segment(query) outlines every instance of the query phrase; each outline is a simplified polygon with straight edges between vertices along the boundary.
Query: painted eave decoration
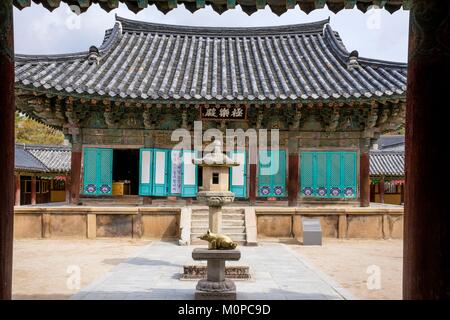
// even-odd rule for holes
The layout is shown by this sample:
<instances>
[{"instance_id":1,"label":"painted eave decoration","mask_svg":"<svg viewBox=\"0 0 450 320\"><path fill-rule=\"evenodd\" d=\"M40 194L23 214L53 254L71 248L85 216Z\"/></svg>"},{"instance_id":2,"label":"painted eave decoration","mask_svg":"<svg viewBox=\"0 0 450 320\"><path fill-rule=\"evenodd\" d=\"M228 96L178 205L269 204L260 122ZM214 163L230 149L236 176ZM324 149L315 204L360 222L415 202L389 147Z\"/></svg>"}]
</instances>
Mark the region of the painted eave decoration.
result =
<instances>
[{"instance_id":1,"label":"painted eave decoration","mask_svg":"<svg viewBox=\"0 0 450 320\"><path fill-rule=\"evenodd\" d=\"M183 0L99 0L33 0L34 3L41 4L50 11L58 7L63 3L74 6L78 6L81 12L85 11L93 4L99 4L101 8L108 12L118 7L120 3L124 3L131 11L136 13L145 8L151 5L155 5L161 12L166 13L177 7L178 4L183 4L189 11L194 12L208 5L212 6L213 10L220 14L239 5L243 11L250 15L258 10L264 8L267 4L275 14L280 15L290 9L292 9L298 4L301 10L308 13L316 9L321 9L326 5L331 11L336 13L343 9L357 8L365 13L372 6L377 6L385 9L391 13L397 11L402 7L406 10L410 8L412 0L267 0ZM20 9L27 7L31 5L32 0L14 0L14 5Z\"/></svg>"}]
</instances>

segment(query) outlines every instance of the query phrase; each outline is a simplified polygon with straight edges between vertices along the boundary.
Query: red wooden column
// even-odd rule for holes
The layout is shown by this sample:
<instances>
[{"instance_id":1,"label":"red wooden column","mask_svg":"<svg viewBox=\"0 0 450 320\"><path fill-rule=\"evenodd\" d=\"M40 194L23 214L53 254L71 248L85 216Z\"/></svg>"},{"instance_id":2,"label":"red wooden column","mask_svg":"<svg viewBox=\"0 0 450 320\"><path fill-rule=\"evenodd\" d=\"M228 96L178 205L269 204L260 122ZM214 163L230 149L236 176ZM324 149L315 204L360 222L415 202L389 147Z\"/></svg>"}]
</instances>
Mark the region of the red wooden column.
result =
<instances>
[{"instance_id":1,"label":"red wooden column","mask_svg":"<svg viewBox=\"0 0 450 320\"><path fill-rule=\"evenodd\" d=\"M384 197L385 193L385 182L384 177L381 177L379 184L379 188L380 200L381 203L384 203L385 201Z\"/></svg>"},{"instance_id":2,"label":"red wooden column","mask_svg":"<svg viewBox=\"0 0 450 320\"><path fill-rule=\"evenodd\" d=\"M403 299L450 299L450 219L448 199L450 174L448 167L448 157L443 156L450 146L448 135L449 118L444 113L447 105L450 80L450 61L449 57L450 39L450 2L439 0L413 0L410 18L409 51L406 120L406 176L404 230L403 291Z\"/></svg>"},{"instance_id":3,"label":"red wooden column","mask_svg":"<svg viewBox=\"0 0 450 320\"><path fill-rule=\"evenodd\" d=\"M80 181L81 169L82 153L82 149L81 144L76 142L72 142L71 165L70 187L71 199L71 204L76 205L79 203L80 193Z\"/></svg>"},{"instance_id":4,"label":"red wooden column","mask_svg":"<svg viewBox=\"0 0 450 320\"><path fill-rule=\"evenodd\" d=\"M370 185L370 202L375 202L376 189L376 185L372 183Z\"/></svg>"},{"instance_id":5,"label":"red wooden column","mask_svg":"<svg viewBox=\"0 0 450 320\"><path fill-rule=\"evenodd\" d=\"M31 205L36 205L36 176L32 176L31 179Z\"/></svg>"},{"instance_id":6,"label":"red wooden column","mask_svg":"<svg viewBox=\"0 0 450 320\"><path fill-rule=\"evenodd\" d=\"M361 207L368 207L370 204L370 186L369 163L369 155L368 151L362 150L361 149L360 158L360 175L359 173L360 179L360 201Z\"/></svg>"},{"instance_id":7,"label":"red wooden column","mask_svg":"<svg viewBox=\"0 0 450 320\"><path fill-rule=\"evenodd\" d=\"M21 183L20 174L17 174L15 177L15 206L20 206L21 198Z\"/></svg>"},{"instance_id":8,"label":"red wooden column","mask_svg":"<svg viewBox=\"0 0 450 320\"><path fill-rule=\"evenodd\" d=\"M12 265L13 231L14 207L14 121L15 117L14 86L14 56L13 33L13 13L12 0L4 0L0 2L0 146L0 222L0 299L11 299Z\"/></svg>"},{"instance_id":9,"label":"red wooden column","mask_svg":"<svg viewBox=\"0 0 450 320\"><path fill-rule=\"evenodd\" d=\"M70 204L71 198L70 199L71 193L70 195L71 185L71 179L70 174L67 174L65 177L65 184L64 182L65 190L65 202L68 204Z\"/></svg>"},{"instance_id":10,"label":"red wooden column","mask_svg":"<svg viewBox=\"0 0 450 320\"><path fill-rule=\"evenodd\" d=\"M288 152L289 156L288 163L288 175L287 179L288 181L287 185L288 197L288 206L297 206L299 187L299 162L298 143L298 139L295 137L290 137L288 143Z\"/></svg>"}]
</instances>

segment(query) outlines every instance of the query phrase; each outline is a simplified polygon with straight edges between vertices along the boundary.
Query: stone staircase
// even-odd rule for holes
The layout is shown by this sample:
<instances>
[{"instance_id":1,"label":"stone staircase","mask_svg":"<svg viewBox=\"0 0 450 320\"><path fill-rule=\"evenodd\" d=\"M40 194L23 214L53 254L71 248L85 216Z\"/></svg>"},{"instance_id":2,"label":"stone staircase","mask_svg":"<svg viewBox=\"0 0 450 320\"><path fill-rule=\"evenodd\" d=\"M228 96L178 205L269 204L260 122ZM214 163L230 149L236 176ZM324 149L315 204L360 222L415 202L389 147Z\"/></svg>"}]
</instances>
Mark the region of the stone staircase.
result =
<instances>
[{"instance_id":1,"label":"stone staircase","mask_svg":"<svg viewBox=\"0 0 450 320\"><path fill-rule=\"evenodd\" d=\"M246 244L246 238L245 217L243 209L232 207L224 207L222 210L222 233L230 236L232 240L240 244ZM205 241L198 239L198 237L204 234L208 229L208 207L203 208L193 208L191 215L191 229L190 236L191 244L205 244Z\"/></svg>"}]
</instances>

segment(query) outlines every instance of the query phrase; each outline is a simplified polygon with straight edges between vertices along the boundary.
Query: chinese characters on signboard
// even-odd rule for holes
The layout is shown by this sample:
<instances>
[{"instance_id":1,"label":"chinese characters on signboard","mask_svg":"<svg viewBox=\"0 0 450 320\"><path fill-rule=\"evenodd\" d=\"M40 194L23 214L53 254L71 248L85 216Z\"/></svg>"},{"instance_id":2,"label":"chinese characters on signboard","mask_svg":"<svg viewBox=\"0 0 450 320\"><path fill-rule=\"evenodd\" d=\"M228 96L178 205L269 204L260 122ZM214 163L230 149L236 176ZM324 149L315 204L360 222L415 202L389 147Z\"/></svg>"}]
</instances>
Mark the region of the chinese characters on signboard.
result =
<instances>
[{"instance_id":1,"label":"chinese characters on signboard","mask_svg":"<svg viewBox=\"0 0 450 320\"><path fill-rule=\"evenodd\" d=\"M181 153L182 152L173 150L171 154L172 158L171 179L171 193L174 194L179 194L181 193L181 189L182 167L182 162Z\"/></svg>"},{"instance_id":2,"label":"chinese characters on signboard","mask_svg":"<svg viewBox=\"0 0 450 320\"><path fill-rule=\"evenodd\" d=\"M246 107L242 105L230 106L221 105L211 106L207 106L203 105L201 108L201 119L220 120L246 120Z\"/></svg>"}]
</instances>

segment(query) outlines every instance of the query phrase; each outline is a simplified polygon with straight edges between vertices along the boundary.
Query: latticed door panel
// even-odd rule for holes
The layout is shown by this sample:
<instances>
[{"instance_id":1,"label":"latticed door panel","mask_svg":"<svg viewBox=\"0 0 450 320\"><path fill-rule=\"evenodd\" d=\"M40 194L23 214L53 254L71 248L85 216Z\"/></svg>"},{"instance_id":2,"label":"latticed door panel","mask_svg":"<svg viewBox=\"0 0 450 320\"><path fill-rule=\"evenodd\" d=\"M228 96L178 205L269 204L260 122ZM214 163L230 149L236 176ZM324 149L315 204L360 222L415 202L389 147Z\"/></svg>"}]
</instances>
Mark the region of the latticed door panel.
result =
<instances>
[{"instance_id":1,"label":"latticed door panel","mask_svg":"<svg viewBox=\"0 0 450 320\"><path fill-rule=\"evenodd\" d=\"M83 189L83 193L89 195L97 195L97 148L84 148L84 164L83 168L84 170Z\"/></svg>"},{"instance_id":2,"label":"latticed door panel","mask_svg":"<svg viewBox=\"0 0 450 320\"><path fill-rule=\"evenodd\" d=\"M113 149L98 149L98 153L97 155L98 159L97 163L99 164L98 170L99 174L98 175L98 195L112 195L112 178L113 156Z\"/></svg>"},{"instance_id":3,"label":"latticed door panel","mask_svg":"<svg viewBox=\"0 0 450 320\"><path fill-rule=\"evenodd\" d=\"M300 190L303 195L308 196L312 196L314 193L314 167L313 169L314 156L312 152L302 152L300 162L300 169L301 173L300 180L301 187Z\"/></svg>"},{"instance_id":4,"label":"latticed door panel","mask_svg":"<svg viewBox=\"0 0 450 320\"><path fill-rule=\"evenodd\" d=\"M284 150L260 150L259 155L259 163L258 186L258 193L259 197L284 197L286 193L286 155Z\"/></svg>"},{"instance_id":5,"label":"latticed door panel","mask_svg":"<svg viewBox=\"0 0 450 320\"><path fill-rule=\"evenodd\" d=\"M277 197L284 197L286 193L286 156L284 150L273 151L271 157L274 168L274 174L272 177L272 196Z\"/></svg>"},{"instance_id":6,"label":"latticed door panel","mask_svg":"<svg viewBox=\"0 0 450 320\"><path fill-rule=\"evenodd\" d=\"M308 151L300 153L300 191L302 196L311 197L334 198L355 198L357 185L357 161L356 152L323 151L312 152Z\"/></svg>"},{"instance_id":7,"label":"latticed door panel","mask_svg":"<svg viewBox=\"0 0 450 320\"><path fill-rule=\"evenodd\" d=\"M341 179L342 174L341 157L342 157L341 153L337 152L330 152L328 155L328 175L329 179L328 184L329 188L328 193L330 197L340 197L343 193Z\"/></svg>"},{"instance_id":8,"label":"latticed door panel","mask_svg":"<svg viewBox=\"0 0 450 320\"><path fill-rule=\"evenodd\" d=\"M84 148L84 193L88 195L112 195L112 176L113 154L113 150L105 148Z\"/></svg>"},{"instance_id":9,"label":"latticed door panel","mask_svg":"<svg viewBox=\"0 0 450 320\"><path fill-rule=\"evenodd\" d=\"M315 195L319 197L326 197L328 196L327 173L327 156L328 154L324 152L319 152L314 155L315 159L315 173L316 171L315 178L316 176L315 183Z\"/></svg>"},{"instance_id":10,"label":"latticed door panel","mask_svg":"<svg viewBox=\"0 0 450 320\"><path fill-rule=\"evenodd\" d=\"M260 150L258 156L258 197L269 197L271 194L271 176L272 172L270 163L271 163L271 150Z\"/></svg>"},{"instance_id":11,"label":"latticed door panel","mask_svg":"<svg viewBox=\"0 0 450 320\"><path fill-rule=\"evenodd\" d=\"M356 152L345 152L342 156L342 161L344 169L343 170L343 186L344 190L343 191L346 198L356 198L356 191L357 165Z\"/></svg>"}]
</instances>

